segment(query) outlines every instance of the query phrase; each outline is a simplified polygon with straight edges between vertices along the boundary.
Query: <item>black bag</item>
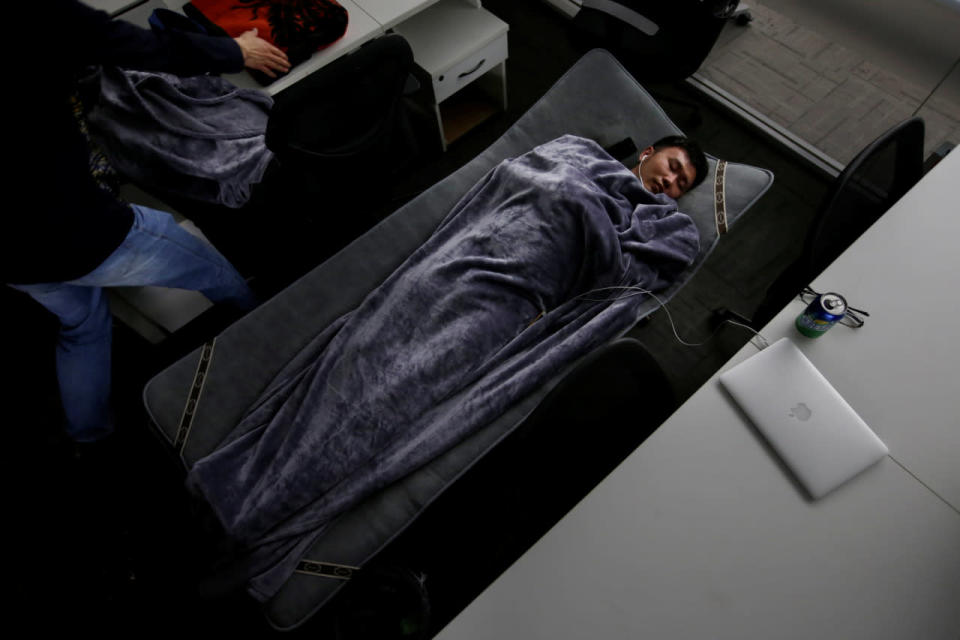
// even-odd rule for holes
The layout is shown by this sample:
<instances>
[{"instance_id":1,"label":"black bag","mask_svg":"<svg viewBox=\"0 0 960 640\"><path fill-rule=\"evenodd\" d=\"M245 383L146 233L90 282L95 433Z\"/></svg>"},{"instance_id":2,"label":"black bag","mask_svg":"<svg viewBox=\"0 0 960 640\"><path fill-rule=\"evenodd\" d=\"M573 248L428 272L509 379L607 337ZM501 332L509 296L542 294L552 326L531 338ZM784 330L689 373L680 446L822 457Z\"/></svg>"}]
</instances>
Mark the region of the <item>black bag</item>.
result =
<instances>
[{"instance_id":1,"label":"black bag","mask_svg":"<svg viewBox=\"0 0 960 640\"><path fill-rule=\"evenodd\" d=\"M194 0L183 6L184 13L191 19L202 26L207 33L236 38L250 29L257 28L259 37L285 51L292 67L307 60L315 51L325 48L341 38L348 28L349 17L346 9L335 0ZM267 85L276 79L251 68L250 73L260 84Z\"/></svg>"}]
</instances>

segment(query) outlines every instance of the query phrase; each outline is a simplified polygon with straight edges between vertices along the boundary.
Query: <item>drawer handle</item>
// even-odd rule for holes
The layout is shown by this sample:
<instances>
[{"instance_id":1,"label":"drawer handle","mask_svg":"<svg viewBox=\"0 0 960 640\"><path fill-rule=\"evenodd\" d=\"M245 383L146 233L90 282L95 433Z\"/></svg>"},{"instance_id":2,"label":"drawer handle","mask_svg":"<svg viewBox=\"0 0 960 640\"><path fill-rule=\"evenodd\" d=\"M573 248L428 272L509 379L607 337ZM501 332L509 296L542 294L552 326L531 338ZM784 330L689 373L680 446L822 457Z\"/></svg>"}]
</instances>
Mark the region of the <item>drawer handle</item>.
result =
<instances>
[{"instance_id":1,"label":"drawer handle","mask_svg":"<svg viewBox=\"0 0 960 640\"><path fill-rule=\"evenodd\" d=\"M458 75L458 79L461 79L474 73L480 69L484 65L486 61L485 59L481 59L474 68L468 71L463 72Z\"/></svg>"}]
</instances>

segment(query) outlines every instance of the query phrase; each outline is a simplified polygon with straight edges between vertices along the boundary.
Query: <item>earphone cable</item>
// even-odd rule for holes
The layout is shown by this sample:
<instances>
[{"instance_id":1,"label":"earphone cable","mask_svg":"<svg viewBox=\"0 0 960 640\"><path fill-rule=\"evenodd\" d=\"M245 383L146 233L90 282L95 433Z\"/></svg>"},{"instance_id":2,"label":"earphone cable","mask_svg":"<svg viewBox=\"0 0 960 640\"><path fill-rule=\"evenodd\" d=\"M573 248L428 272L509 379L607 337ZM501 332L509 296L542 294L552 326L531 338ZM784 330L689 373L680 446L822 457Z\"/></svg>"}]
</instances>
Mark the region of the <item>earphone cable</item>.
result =
<instances>
[{"instance_id":1,"label":"earphone cable","mask_svg":"<svg viewBox=\"0 0 960 640\"><path fill-rule=\"evenodd\" d=\"M701 347L710 342L724 325L728 323L747 329L756 335L759 341L759 346L751 339L751 343L760 350L770 345L767 339L761 334L750 326L730 319L726 319L718 325L710 335L703 342L695 343L688 342L681 338L677 330L676 324L669 309L664 301L652 292L641 287L633 285L623 285L598 288L576 296L572 300L583 298L588 301L597 302L609 302L644 294L651 296L665 312L675 338L680 344L690 347ZM632 292L627 295L597 299L583 297L595 293L600 293L606 291L624 291L624 290Z\"/></svg>"}]
</instances>

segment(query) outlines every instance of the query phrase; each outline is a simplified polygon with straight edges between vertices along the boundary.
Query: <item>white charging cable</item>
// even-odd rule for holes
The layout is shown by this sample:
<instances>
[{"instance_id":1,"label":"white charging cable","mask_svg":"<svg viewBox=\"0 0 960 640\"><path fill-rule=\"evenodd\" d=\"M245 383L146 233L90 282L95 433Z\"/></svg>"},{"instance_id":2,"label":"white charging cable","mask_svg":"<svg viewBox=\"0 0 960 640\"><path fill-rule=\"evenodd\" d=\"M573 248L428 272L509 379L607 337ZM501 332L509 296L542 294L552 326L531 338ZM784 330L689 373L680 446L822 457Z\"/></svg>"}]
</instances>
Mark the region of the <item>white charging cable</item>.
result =
<instances>
[{"instance_id":1,"label":"white charging cable","mask_svg":"<svg viewBox=\"0 0 960 640\"><path fill-rule=\"evenodd\" d=\"M729 319L724 320L708 337L705 341L697 343L688 342L681 338L677 330L676 325L668 307L656 294L639 286L631 285L623 285L598 288L576 296L572 300L583 298L588 301L599 302L609 302L639 295L650 295L666 313L673 333L677 341L684 346L693 347L704 346L713 339L724 323L728 323L747 329L756 335L750 341L759 351L770 345L766 338L753 328L745 324ZM607 291L628 291L627 295L594 299L583 297L596 293L601 293Z\"/></svg>"}]
</instances>

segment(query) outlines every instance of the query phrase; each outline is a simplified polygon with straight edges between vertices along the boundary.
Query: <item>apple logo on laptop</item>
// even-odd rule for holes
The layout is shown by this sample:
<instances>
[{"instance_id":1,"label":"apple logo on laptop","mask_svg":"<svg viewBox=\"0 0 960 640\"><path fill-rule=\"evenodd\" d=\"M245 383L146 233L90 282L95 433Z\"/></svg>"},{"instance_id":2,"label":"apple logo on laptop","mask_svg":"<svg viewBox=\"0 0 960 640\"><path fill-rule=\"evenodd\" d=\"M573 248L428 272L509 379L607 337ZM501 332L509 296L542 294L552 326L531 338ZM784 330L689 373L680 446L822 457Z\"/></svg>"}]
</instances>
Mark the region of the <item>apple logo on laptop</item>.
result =
<instances>
[{"instance_id":1,"label":"apple logo on laptop","mask_svg":"<svg viewBox=\"0 0 960 640\"><path fill-rule=\"evenodd\" d=\"M809 420L812 414L812 411L805 403L801 402L792 408L789 414L792 417L801 421L805 421Z\"/></svg>"}]
</instances>

